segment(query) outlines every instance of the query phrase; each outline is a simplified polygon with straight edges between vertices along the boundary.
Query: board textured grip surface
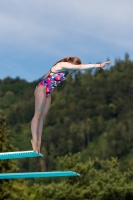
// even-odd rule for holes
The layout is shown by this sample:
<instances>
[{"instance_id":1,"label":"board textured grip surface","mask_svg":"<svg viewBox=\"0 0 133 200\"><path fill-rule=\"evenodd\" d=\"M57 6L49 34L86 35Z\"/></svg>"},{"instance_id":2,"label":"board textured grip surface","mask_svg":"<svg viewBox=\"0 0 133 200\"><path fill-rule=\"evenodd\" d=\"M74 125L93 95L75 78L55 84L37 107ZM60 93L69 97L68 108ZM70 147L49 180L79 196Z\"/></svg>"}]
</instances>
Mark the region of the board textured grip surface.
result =
<instances>
[{"instance_id":1,"label":"board textured grip surface","mask_svg":"<svg viewBox=\"0 0 133 200\"><path fill-rule=\"evenodd\" d=\"M0 160L12 159L21 158L31 157L35 157L44 156L40 153L38 153L34 151L19 151L15 152L8 152L0 153Z\"/></svg>"}]
</instances>

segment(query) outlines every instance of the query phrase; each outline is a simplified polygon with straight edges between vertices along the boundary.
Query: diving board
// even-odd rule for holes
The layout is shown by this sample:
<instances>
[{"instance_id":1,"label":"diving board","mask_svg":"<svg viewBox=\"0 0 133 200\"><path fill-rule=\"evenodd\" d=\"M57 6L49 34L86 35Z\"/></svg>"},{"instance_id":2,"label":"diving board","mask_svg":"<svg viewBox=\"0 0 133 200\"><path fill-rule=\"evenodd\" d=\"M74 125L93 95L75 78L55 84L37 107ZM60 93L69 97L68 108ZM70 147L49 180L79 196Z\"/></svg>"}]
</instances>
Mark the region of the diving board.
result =
<instances>
[{"instance_id":1,"label":"diving board","mask_svg":"<svg viewBox=\"0 0 133 200\"><path fill-rule=\"evenodd\" d=\"M0 179L17 179L21 178L19 179L28 178L41 178L56 177L68 177L75 176L79 176L81 175L77 173L72 171L55 171L51 172L34 172L18 173L1 173L0 175Z\"/></svg>"},{"instance_id":2,"label":"diving board","mask_svg":"<svg viewBox=\"0 0 133 200\"><path fill-rule=\"evenodd\" d=\"M35 157L44 156L40 153L38 153L34 151L18 151L14 152L8 152L0 153L0 160L12 159L21 158L31 157Z\"/></svg>"}]
</instances>

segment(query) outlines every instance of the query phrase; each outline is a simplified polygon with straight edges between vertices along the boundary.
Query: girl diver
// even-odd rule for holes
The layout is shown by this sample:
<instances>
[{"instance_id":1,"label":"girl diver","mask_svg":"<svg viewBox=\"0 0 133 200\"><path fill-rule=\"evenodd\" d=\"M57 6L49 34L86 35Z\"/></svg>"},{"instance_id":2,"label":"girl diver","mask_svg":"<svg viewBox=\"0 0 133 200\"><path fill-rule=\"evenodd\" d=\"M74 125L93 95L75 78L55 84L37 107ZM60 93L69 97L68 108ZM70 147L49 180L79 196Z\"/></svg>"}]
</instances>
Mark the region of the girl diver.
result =
<instances>
[{"instance_id":1,"label":"girl diver","mask_svg":"<svg viewBox=\"0 0 133 200\"><path fill-rule=\"evenodd\" d=\"M43 127L43 123L46 116L50 107L51 101L51 93L58 84L62 82L66 79L67 75L75 70L83 70L97 68L95 69L99 68L104 69L105 65L110 63L110 61L104 62L100 64L82 64L80 59L77 57L66 57L54 64L53 66L46 74L39 84L37 85L34 93L35 97L35 111L31 124L32 139L31 141L33 150L39 153L40 151L41 143L41 139Z\"/></svg>"}]
</instances>

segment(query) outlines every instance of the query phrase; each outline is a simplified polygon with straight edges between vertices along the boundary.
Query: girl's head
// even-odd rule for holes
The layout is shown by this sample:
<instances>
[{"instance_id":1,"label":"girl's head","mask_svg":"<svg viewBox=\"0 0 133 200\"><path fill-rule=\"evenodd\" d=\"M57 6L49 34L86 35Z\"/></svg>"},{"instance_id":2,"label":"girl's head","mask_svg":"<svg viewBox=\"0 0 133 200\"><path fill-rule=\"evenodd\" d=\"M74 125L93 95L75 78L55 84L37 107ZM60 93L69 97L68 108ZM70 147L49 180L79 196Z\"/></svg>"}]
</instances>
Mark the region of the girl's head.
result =
<instances>
[{"instance_id":1,"label":"girl's head","mask_svg":"<svg viewBox=\"0 0 133 200\"><path fill-rule=\"evenodd\" d=\"M60 60L53 65L55 65L60 62L67 62L77 65L82 64L80 59L77 57L66 57Z\"/></svg>"}]
</instances>

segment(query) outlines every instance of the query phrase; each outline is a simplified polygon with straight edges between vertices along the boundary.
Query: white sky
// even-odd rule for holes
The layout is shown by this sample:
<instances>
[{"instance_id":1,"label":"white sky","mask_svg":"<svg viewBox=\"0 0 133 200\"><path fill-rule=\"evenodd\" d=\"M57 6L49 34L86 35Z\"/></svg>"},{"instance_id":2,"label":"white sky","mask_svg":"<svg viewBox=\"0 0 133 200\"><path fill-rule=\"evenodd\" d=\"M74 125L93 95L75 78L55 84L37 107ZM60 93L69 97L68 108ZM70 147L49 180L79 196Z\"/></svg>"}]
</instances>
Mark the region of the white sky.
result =
<instances>
[{"instance_id":1,"label":"white sky","mask_svg":"<svg viewBox=\"0 0 133 200\"><path fill-rule=\"evenodd\" d=\"M63 0L65 1L57 0L56 1L50 0L1 0L0 3L0 80L8 76L15 78L16 76L31 81L38 79L44 75L54 63L63 57L70 55L71 56L79 56L83 63L93 63L105 61L109 57L113 64L116 58L124 59L125 52L129 54L133 61L133 0L81 0Z\"/></svg>"}]
</instances>

